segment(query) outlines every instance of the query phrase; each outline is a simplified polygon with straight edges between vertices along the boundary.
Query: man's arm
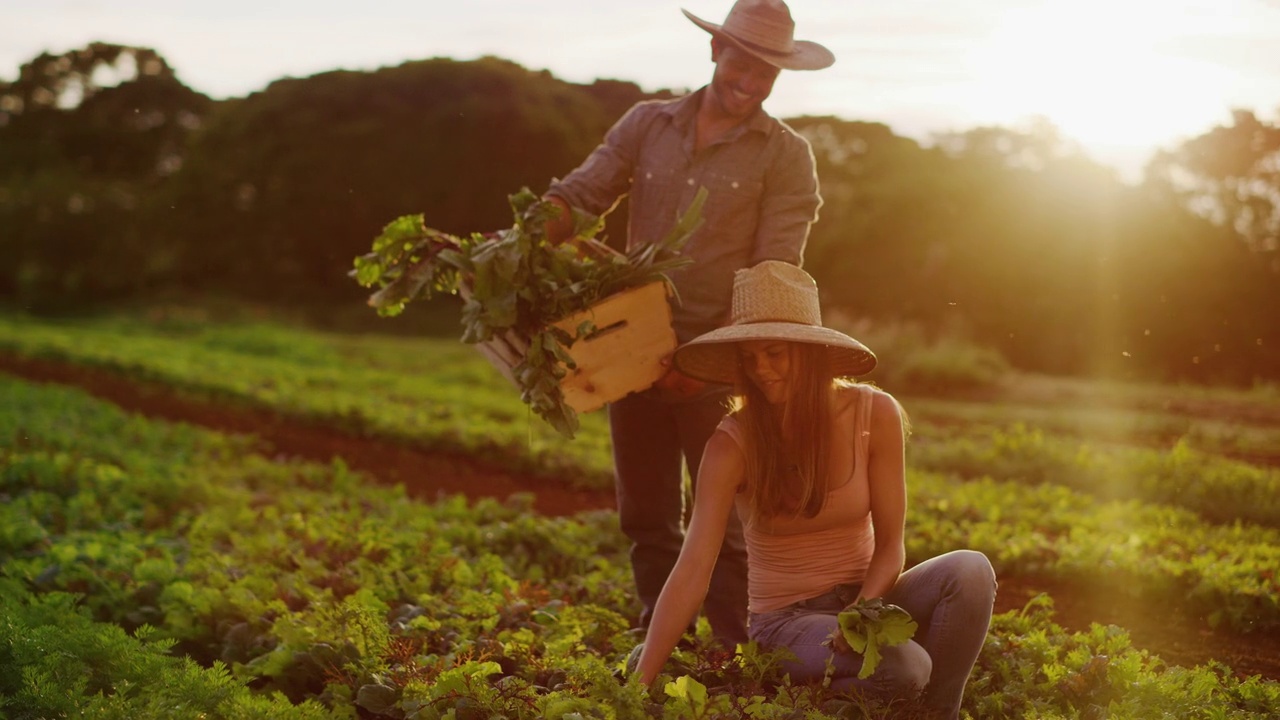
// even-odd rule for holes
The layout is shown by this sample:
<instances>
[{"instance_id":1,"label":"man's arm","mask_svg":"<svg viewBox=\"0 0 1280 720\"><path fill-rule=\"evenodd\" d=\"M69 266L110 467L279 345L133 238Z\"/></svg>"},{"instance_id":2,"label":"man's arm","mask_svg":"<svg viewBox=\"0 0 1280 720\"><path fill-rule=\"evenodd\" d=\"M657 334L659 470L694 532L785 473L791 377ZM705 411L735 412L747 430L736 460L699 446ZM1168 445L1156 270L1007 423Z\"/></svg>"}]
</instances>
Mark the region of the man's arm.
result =
<instances>
[{"instance_id":1,"label":"man's arm","mask_svg":"<svg viewBox=\"0 0 1280 720\"><path fill-rule=\"evenodd\" d=\"M572 207L599 216L614 205L619 197L629 192L633 170L640 152L640 145L647 116L638 104L623 115L606 134L604 139L579 166L562 179L553 180L544 197L561 208L561 213L556 220L547 224L548 239L554 243L564 242L573 232Z\"/></svg>"},{"instance_id":2,"label":"man's arm","mask_svg":"<svg viewBox=\"0 0 1280 720\"><path fill-rule=\"evenodd\" d=\"M801 266L810 227L817 218L821 202L815 160L809 143L802 137L789 131L784 147L775 157L765 177L765 187L761 202L760 214L752 265L765 260L779 260Z\"/></svg>"}]
</instances>

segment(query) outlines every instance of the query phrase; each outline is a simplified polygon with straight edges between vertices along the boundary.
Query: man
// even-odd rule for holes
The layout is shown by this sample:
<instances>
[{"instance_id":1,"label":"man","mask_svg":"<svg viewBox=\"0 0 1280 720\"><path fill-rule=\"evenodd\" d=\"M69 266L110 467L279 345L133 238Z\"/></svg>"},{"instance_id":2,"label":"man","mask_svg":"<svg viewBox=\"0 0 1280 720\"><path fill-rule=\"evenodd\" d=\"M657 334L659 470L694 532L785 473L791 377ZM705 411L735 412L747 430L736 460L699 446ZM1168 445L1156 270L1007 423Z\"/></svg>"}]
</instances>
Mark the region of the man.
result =
<instances>
[{"instance_id":1,"label":"man","mask_svg":"<svg viewBox=\"0 0 1280 720\"><path fill-rule=\"evenodd\" d=\"M628 248L662 240L702 186L710 191L702 212L703 224L683 249L695 262L671 275L679 298L673 308L673 325L680 343L712 329L728 317L734 272L769 259L801 265L807 234L821 204L812 151L806 140L761 109L781 70L818 70L834 63L833 53L816 43L795 40L791 12L782 0L737 0L720 26L683 11L690 20L711 34L712 79L708 85L680 99L639 103L621 118L581 166L549 187L546 197L562 208L561 218L547 229L553 241L566 238L571 233L570 206L598 215L629 192ZM683 474L686 465L694 484L702 450L725 411L725 390L703 385L672 370L651 389L614 402L608 407L621 527L633 543L631 557L645 628L665 581L681 549L684 524ZM747 595L746 558L741 525L733 518L709 585L704 611L717 638L729 646L746 640Z\"/></svg>"}]
</instances>

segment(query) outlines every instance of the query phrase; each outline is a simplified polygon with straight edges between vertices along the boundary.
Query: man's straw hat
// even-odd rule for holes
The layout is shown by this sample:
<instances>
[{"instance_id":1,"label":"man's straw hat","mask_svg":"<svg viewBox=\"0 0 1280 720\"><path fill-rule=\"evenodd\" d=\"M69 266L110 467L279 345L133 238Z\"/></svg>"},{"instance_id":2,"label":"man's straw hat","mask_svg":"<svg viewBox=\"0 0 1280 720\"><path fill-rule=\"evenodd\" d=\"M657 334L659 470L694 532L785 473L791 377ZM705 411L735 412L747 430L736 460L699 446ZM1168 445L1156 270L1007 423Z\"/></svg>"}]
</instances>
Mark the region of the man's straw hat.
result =
<instances>
[{"instance_id":1,"label":"man's straw hat","mask_svg":"<svg viewBox=\"0 0 1280 720\"><path fill-rule=\"evenodd\" d=\"M814 42L794 39L794 23L787 5L781 0L737 0L730 10L724 22L719 25L702 20L686 10L681 10L691 21L715 36L723 38L743 50L776 67L788 70L817 70L831 66L835 60L833 52Z\"/></svg>"},{"instance_id":2,"label":"man's straw hat","mask_svg":"<svg viewBox=\"0 0 1280 720\"><path fill-rule=\"evenodd\" d=\"M740 377L737 343L754 340L779 340L821 345L827 348L834 377L853 377L866 374L876 366L876 357L865 345L843 333L822 326L817 287L811 276L802 269L789 263L772 260L735 272L730 324L694 338L677 349L674 358L675 367L685 374L704 381L731 385Z\"/></svg>"}]
</instances>

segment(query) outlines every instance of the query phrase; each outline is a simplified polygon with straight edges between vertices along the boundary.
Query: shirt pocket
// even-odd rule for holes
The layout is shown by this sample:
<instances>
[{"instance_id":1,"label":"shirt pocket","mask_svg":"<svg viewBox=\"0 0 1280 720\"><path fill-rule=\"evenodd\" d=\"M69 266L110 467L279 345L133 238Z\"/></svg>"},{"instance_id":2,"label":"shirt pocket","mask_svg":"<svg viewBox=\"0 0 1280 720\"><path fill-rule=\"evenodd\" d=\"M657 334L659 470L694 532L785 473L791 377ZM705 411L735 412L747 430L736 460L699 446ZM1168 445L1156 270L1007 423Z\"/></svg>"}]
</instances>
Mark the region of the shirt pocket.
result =
<instances>
[{"instance_id":1,"label":"shirt pocket","mask_svg":"<svg viewBox=\"0 0 1280 720\"><path fill-rule=\"evenodd\" d=\"M763 192L763 179L757 176L740 173L706 172L703 181L709 191L724 195L725 197L748 202L758 202Z\"/></svg>"},{"instance_id":2,"label":"shirt pocket","mask_svg":"<svg viewBox=\"0 0 1280 720\"><path fill-rule=\"evenodd\" d=\"M761 178L741 173L706 172L700 182L708 189L708 196L704 210L704 218L709 223L714 223L725 235L753 236L761 209L764 185Z\"/></svg>"},{"instance_id":3,"label":"shirt pocket","mask_svg":"<svg viewBox=\"0 0 1280 720\"><path fill-rule=\"evenodd\" d=\"M665 208L674 205L681 193L682 178L670 167L657 164L645 164L637 167L632 180L632 207L651 208Z\"/></svg>"}]
</instances>

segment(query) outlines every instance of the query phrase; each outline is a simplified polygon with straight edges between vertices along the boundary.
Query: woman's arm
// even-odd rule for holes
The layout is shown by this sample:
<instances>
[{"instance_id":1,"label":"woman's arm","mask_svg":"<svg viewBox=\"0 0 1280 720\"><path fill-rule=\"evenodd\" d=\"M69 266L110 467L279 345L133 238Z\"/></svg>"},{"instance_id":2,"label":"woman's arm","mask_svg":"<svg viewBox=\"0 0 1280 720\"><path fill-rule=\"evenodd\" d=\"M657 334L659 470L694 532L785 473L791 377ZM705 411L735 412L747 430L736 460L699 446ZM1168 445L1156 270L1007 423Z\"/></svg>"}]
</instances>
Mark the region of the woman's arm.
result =
<instances>
[{"instance_id":1,"label":"woman's arm","mask_svg":"<svg viewBox=\"0 0 1280 720\"><path fill-rule=\"evenodd\" d=\"M716 431L705 447L699 470L692 517L677 561L665 584L657 602L637 668L641 681L647 685L653 682L705 599L709 583L723 540L736 493L743 478L744 460L741 449L726 432Z\"/></svg>"},{"instance_id":2,"label":"woman's arm","mask_svg":"<svg viewBox=\"0 0 1280 720\"><path fill-rule=\"evenodd\" d=\"M904 443L903 422L900 407L890 395L877 391L873 396L870 425L868 481L870 486L870 502L875 546L860 595L865 598L882 597L892 589L902 571L905 562L904 529L906 505Z\"/></svg>"}]
</instances>

